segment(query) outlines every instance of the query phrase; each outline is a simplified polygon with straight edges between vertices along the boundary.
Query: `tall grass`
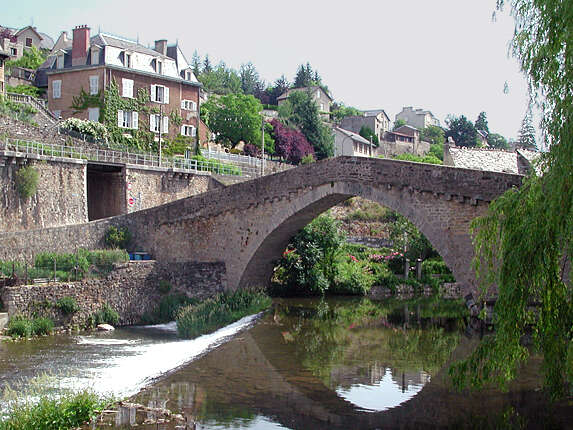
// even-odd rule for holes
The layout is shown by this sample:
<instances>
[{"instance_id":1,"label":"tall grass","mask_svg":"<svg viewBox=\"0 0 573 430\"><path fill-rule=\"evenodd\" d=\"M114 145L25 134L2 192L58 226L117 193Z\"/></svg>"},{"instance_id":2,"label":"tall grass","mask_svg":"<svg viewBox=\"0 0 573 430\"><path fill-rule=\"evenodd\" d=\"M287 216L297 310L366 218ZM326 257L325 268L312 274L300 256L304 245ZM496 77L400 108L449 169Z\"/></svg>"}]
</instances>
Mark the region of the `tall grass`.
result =
<instances>
[{"instance_id":1,"label":"tall grass","mask_svg":"<svg viewBox=\"0 0 573 430\"><path fill-rule=\"evenodd\" d=\"M206 333L212 332L245 316L259 312L269 307L272 302L271 298L262 292L245 290L242 289L232 293L223 293L199 303L201 304L187 306L181 309L177 317L177 327L179 336L185 338L193 338Z\"/></svg>"}]
</instances>

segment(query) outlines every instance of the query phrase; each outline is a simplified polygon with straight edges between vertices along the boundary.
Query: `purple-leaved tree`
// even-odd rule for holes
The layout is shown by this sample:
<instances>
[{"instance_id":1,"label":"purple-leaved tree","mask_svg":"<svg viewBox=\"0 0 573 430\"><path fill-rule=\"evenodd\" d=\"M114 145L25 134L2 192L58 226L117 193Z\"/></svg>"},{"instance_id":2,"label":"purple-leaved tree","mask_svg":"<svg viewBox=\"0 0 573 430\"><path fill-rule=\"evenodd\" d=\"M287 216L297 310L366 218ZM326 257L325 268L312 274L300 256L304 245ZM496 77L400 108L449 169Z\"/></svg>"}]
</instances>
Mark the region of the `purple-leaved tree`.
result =
<instances>
[{"instance_id":1,"label":"purple-leaved tree","mask_svg":"<svg viewBox=\"0 0 573 430\"><path fill-rule=\"evenodd\" d=\"M273 127L273 137L275 141L275 150L277 155L286 160L295 164L299 164L303 157L309 154L314 154L314 150L303 134L297 130L286 126L277 119L272 119L271 124Z\"/></svg>"}]
</instances>

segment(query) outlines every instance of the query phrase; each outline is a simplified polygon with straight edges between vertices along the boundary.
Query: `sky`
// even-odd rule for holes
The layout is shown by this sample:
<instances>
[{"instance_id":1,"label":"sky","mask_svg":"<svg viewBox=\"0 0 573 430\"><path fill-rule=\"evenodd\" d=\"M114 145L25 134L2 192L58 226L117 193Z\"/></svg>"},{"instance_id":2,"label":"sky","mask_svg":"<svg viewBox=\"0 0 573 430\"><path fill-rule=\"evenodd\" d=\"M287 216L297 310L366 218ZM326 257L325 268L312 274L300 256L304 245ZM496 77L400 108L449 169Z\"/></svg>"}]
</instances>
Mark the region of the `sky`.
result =
<instances>
[{"instance_id":1,"label":"sky","mask_svg":"<svg viewBox=\"0 0 573 430\"><path fill-rule=\"evenodd\" d=\"M192 1L101 0L94 2L63 0L29 0L23 3L11 2L3 7L0 25L19 28L32 24L55 39L64 29L70 33L75 26L87 24L95 35L99 31L115 34L152 46L155 39L167 39L170 44L178 41L189 61L195 49L203 57L206 53L215 64L223 60L227 65L238 69L242 63L252 62L265 82L272 82L283 74L292 82L299 64L309 62L319 73L336 101L362 109L384 109L392 120L404 106L428 109L444 124L447 114L464 115L474 122L481 110L486 112L490 130L511 138L517 136L528 103L527 86L518 64L509 54L509 42L513 33L513 20L506 11L492 20L496 0L355 0L343 2L339 0L293 0L280 2L275 0L214 0ZM503 92L506 81L509 91Z\"/></svg>"}]
</instances>

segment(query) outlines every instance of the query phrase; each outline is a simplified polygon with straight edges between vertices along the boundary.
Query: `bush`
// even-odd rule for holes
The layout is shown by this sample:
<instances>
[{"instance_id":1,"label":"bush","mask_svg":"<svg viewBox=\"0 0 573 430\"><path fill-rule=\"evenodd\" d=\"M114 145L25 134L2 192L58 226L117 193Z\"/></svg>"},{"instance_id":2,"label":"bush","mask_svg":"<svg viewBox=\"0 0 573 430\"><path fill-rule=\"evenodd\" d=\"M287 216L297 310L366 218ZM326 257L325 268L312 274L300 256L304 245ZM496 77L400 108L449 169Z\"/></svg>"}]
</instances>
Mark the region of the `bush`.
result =
<instances>
[{"instance_id":1,"label":"bush","mask_svg":"<svg viewBox=\"0 0 573 430\"><path fill-rule=\"evenodd\" d=\"M162 294L167 294L171 289L171 285L168 281L164 280L160 280L158 287L158 291Z\"/></svg>"},{"instance_id":2,"label":"bush","mask_svg":"<svg viewBox=\"0 0 573 430\"><path fill-rule=\"evenodd\" d=\"M315 162L315 158L314 158L313 154L308 154L303 157L302 156L301 163L302 165L311 164Z\"/></svg>"},{"instance_id":3,"label":"bush","mask_svg":"<svg viewBox=\"0 0 573 430\"><path fill-rule=\"evenodd\" d=\"M38 98L41 94L42 91L38 88L34 86L30 85L21 85L13 86L7 85L6 88L6 92L9 93L14 93L18 94L29 95Z\"/></svg>"},{"instance_id":4,"label":"bush","mask_svg":"<svg viewBox=\"0 0 573 430\"><path fill-rule=\"evenodd\" d=\"M68 118L61 123L62 128L71 130L76 131L83 134L90 135L97 139L108 140L110 136L107 127L103 124L98 122L83 120L76 118Z\"/></svg>"},{"instance_id":5,"label":"bush","mask_svg":"<svg viewBox=\"0 0 573 430\"><path fill-rule=\"evenodd\" d=\"M15 177L17 189L19 194L22 199L27 199L35 194L37 190L37 186L39 181L39 174L38 170L30 166L20 168L15 174Z\"/></svg>"},{"instance_id":6,"label":"bush","mask_svg":"<svg viewBox=\"0 0 573 430\"><path fill-rule=\"evenodd\" d=\"M349 261L344 261L338 265L338 274L332 292L338 294L343 294L366 295L374 283L375 278L370 269L367 263L352 259Z\"/></svg>"},{"instance_id":7,"label":"bush","mask_svg":"<svg viewBox=\"0 0 573 430\"><path fill-rule=\"evenodd\" d=\"M428 275L435 274L439 274L450 275L451 272L443 260L439 259L430 259L422 261L422 269L424 274Z\"/></svg>"},{"instance_id":8,"label":"bush","mask_svg":"<svg viewBox=\"0 0 573 430\"><path fill-rule=\"evenodd\" d=\"M33 332L32 321L22 316L15 316L10 318L9 322L7 326L7 334L13 338L18 338L22 337L26 338L32 336Z\"/></svg>"},{"instance_id":9,"label":"bush","mask_svg":"<svg viewBox=\"0 0 573 430\"><path fill-rule=\"evenodd\" d=\"M13 102L4 97L0 94L0 115L6 115L21 121L27 122L33 124L32 118L38 111L30 105Z\"/></svg>"},{"instance_id":10,"label":"bush","mask_svg":"<svg viewBox=\"0 0 573 430\"><path fill-rule=\"evenodd\" d=\"M236 321L245 316L259 312L269 307L272 302L269 296L262 292L243 290L238 290L233 293L223 293L206 300L199 304L195 305L190 305L182 308L177 316L177 328L180 337L187 338L193 338L203 334L211 332L219 328Z\"/></svg>"},{"instance_id":11,"label":"bush","mask_svg":"<svg viewBox=\"0 0 573 430\"><path fill-rule=\"evenodd\" d=\"M69 296L65 296L56 301L55 306L57 308L65 315L69 315L78 312L80 308L76 301L73 297Z\"/></svg>"},{"instance_id":12,"label":"bush","mask_svg":"<svg viewBox=\"0 0 573 430\"><path fill-rule=\"evenodd\" d=\"M94 313L90 316L90 322L89 320L90 325L95 327L100 324L105 324L118 325L120 317L117 311L115 311L109 304L105 303L100 310Z\"/></svg>"},{"instance_id":13,"label":"bush","mask_svg":"<svg viewBox=\"0 0 573 430\"><path fill-rule=\"evenodd\" d=\"M34 335L47 335L52 333L54 327L54 323L50 318L35 318L32 322L32 331Z\"/></svg>"},{"instance_id":14,"label":"bush","mask_svg":"<svg viewBox=\"0 0 573 430\"><path fill-rule=\"evenodd\" d=\"M80 251L80 253L84 253L89 263L95 266L99 270L104 272L108 272L112 270L115 263L125 262L129 261L129 254L123 249L113 249L107 250Z\"/></svg>"},{"instance_id":15,"label":"bush","mask_svg":"<svg viewBox=\"0 0 573 430\"><path fill-rule=\"evenodd\" d=\"M128 227L119 227L112 226L106 231L105 241L107 245L111 248L126 249L131 239L131 234L127 228Z\"/></svg>"}]
</instances>

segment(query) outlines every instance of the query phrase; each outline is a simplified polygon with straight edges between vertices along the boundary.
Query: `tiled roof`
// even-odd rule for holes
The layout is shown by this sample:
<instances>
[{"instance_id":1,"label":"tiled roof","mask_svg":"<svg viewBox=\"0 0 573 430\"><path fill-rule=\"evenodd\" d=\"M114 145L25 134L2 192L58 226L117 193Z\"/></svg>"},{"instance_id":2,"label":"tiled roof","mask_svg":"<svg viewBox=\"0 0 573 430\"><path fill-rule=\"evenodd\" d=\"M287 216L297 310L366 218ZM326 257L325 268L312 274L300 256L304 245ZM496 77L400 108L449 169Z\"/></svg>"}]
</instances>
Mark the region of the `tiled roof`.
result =
<instances>
[{"instance_id":1,"label":"tiled roof","mask_svg":"<svg viewBox=\"0 0 573 430\"><path fill-rule=\"evenodd\" d=\"M335 127L334 130L346 135L347 136L358 142L359 142L370 145L372 143L366 139L358 134L348 130L340 128L341 127Z\"/></svg>"},{"instance_id":2,"label":"tiled roof","mask_svg":"<svg viewBox=\"0 0 573 430\"><path fill-rule=\"evenodd\" d=\"M449 152L452 158L453 166L463 168L498 172L518 174L519 172L517 158L517 153L500 150L496 150L479 148L453 147L449 147Z\"/></svg>"},{"instance_id":3,"label":"tiled roof","mask_svg":"<svg viewBox=\"0 0 573 430\"><path fill-rule=\"evenodd\" d=\"M90 38L90 44L93 45L95 44L101 46L111 46L122 49L131 51L138 52L156 57L169 58L150 48L148 48L136 42L121 38L117 36L110 35L105 33L100 33Z\"/></svg>"}]
</instances>

